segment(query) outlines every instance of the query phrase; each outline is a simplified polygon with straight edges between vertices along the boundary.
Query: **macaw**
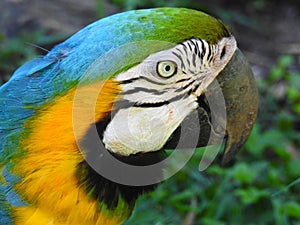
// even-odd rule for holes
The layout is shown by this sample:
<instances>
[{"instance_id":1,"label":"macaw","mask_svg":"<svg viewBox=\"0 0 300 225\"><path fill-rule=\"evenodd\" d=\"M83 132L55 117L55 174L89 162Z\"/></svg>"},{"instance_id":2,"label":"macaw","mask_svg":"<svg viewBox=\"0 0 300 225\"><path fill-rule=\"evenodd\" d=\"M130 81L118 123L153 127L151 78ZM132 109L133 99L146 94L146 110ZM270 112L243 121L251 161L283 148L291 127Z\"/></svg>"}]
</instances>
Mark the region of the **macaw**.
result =
<instances>
[{"instance_id":1,"label":"macaw","mask_svg":"<svg viewBox=\"0 0 300 225\"><path fill-rule=\"evenodd\" d=\"M109 225L122 224L131 214L137 198L142 194L152 191L162 179L164 167L159 163L168 157L163 151L167 148L174 148L181 143L180 149L203 146L216 143L219 136L224 140L225 146L221 163L224 164L231 160L247 139L255 120L257 108L257 92L254 78L249 65L237 45L236 40L227 26L219 20L200 11L181 8L157 8L129 11L104 18L89 25L55 47L44 56L34 59L17 69L10 80L0 88L0 225L60 225L64 224ZM148 173L135 173L156 164L160 164ZM223 108L226 116L211 107L218 108ZM217 101L223 98L224 106ZM219 97L208 100L217 93ZM185 121L191 121L184 129ZM158 180L150 183L150 177ZM193 114L197 120L190 119ZM120 162L120 168L115 161Z\"/></svg>"}]
</instances>

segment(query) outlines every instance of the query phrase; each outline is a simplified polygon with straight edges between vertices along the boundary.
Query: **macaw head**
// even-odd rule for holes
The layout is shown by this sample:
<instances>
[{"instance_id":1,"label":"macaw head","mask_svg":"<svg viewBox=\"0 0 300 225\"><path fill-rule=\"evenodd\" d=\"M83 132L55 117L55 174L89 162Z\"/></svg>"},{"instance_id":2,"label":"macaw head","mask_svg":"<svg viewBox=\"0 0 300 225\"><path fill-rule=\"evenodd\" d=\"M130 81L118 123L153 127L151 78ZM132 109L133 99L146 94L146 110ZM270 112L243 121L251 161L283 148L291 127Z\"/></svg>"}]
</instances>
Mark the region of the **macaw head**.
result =
<instances>
[{"instance_id":1,"label":"macaw head","mask_svg":"<svg viewBox=\"0 0 300 225\"><path fill-rule=\"evenodd\" d=\"M257 106L257 92L252 72L244 57L237 46L236 40L228 28L220 21L201 12L185 9L179 9L159 8L161 9L142 10L125 13L110 17L110 21L114 21L119 25L111 31L101 40L103 46L109 49L92 63L85 73L83 83L91 83L100 78L106 77L118 82L121 91L105 124L100 119L97 129L105 149L118 156L125 157L159 151L166 148L192 148L220 143L225 139L225 147L222 160L222 164L230 161L238 150L242 147L250 132L256 116ZM111 28L104 25L103 29ZM105 45L107 39L109 46Z\"/></svg>"}]
</instances>

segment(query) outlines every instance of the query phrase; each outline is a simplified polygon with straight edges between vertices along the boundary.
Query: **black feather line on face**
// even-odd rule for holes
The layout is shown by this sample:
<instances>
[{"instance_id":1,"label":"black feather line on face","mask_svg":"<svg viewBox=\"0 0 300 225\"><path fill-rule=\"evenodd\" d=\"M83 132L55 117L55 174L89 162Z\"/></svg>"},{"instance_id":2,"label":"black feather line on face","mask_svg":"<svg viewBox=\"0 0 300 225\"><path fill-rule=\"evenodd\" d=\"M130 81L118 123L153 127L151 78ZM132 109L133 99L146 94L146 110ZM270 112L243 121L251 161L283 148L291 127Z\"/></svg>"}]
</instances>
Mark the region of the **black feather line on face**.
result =
<instances>
[{"instance_id":1,"label":"black feather line on face","mask_svg":"<svg viewBox=\"0 0 300 225\"><path fill-rule=\"evenodd\" d=\"M153 89L144 88L140 87L136 87L136 88L126 91L122 92L122 95L126 95L133 94L139 92L143 92L148 93L159 96L165 93L167 91L160 91Z\"/></svg>"},{"instance_id":2,"label":"black feather line on face","mask_svg":"<svg viewBox=\"0 0 300 225\"><path fill-rule=\"evenodd\" d=\"M173 54L180 60L181 64L181 70L185 70L186 69L185 66L184 62L181 56L182 55L177 54L176 52L172 52L172 54ZM178 51L180 50L179 48Z\"/></svg>"}]
</instances>

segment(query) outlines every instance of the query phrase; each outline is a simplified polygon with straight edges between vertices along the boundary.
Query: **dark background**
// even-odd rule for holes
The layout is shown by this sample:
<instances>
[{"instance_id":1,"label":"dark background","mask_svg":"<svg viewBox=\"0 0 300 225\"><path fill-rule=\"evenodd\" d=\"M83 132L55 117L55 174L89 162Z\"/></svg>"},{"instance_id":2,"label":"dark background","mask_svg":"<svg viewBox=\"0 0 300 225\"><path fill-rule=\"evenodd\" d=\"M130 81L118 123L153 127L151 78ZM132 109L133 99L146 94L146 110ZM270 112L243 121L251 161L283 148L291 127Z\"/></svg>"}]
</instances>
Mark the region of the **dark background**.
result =
<instances>
[{"instance_id":1,"label":"dark background","mask_svg":"<svg viewBox=\"0 0 300 225\"><path fill-rule=\"evenodd\" d=\"M225 168L215 164L202 173L197 170L200 156L196 156L184 170L165 182L155 192L140 199L133 216L127 224L188 225L194 224L215 225L265 224L286 225L300 225L300 83L300 1L279 0L275 1L267 0L240 1L234 0L207 0L200 1L184 0L162 1L149 0L145 1L131 0L122 1L78 0L0 0L0 84L6 82L17 67L38 55L43 55L55 45L86 25L98 19L115 13L132 9L166 6L178 6L192 8L204 11L221 19L231 27L241 49L249 60L256 78L260 97L259 115L250 138L234 164Z\"/></svg>"}]
</instances>

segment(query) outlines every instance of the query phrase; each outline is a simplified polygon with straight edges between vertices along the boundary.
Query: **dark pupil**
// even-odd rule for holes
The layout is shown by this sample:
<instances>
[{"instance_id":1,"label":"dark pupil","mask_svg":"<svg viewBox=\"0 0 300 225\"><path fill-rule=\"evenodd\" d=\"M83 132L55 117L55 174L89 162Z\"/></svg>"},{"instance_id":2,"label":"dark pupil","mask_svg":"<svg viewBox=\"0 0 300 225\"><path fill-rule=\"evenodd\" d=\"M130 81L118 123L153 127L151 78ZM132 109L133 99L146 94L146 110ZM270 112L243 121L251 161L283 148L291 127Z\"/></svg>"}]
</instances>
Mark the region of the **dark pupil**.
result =
<instances>
[{"instance_id":1,"label":"dark pupil","mask_svg":"<svg viewBox=\"0 0 300 225\"><path fill-rule=\"evenodd\" d=\"M165 68L166 72L168 72L172 69L171 68L168 64Z\"/></svg>"}]
</instances>

